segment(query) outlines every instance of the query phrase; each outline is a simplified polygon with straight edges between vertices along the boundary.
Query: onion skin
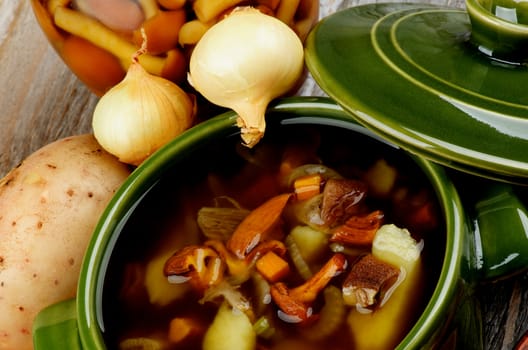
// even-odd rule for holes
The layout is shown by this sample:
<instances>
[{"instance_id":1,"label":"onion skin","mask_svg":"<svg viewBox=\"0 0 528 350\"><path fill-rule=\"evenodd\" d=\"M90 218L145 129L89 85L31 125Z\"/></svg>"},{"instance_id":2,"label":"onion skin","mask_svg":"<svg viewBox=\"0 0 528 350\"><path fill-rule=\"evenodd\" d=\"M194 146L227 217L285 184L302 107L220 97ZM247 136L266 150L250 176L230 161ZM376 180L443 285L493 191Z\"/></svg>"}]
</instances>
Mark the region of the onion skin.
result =
<instances>
[{"instance_id":1,"label":"onion skin","mask_svg":"<svg viewBox=\"0 0 528 350\"><path fill-rule=\"evenodd\" d=\"M195 110L195 103L191 97L175 84L166 79L149 74L137 61L133 61L124 79L108 91L99 101L94 111L92 123L95 137L105 150L114 155L122 162L134 165L138 165L158 149L192 126L194 122Z\"/></svg>"},{"instance_id":2,"label":"onion skin","mask_svg":"<svg viewBox=\"0 0 528 350\"><path fill-rule=\"evenodd\" d=\"M302 76L304 67L304 51L302 42L292 29L276 18L249 7L242 7L236 9L224 19L211 27L204 35L194 49L190 59L188 81L195 89L211 102L220 106L232 109L239 115L238 123L245 146L252 147L258 143L266 130L265 111L270 101L291 91Z\"/></svg>"}]
</instances>

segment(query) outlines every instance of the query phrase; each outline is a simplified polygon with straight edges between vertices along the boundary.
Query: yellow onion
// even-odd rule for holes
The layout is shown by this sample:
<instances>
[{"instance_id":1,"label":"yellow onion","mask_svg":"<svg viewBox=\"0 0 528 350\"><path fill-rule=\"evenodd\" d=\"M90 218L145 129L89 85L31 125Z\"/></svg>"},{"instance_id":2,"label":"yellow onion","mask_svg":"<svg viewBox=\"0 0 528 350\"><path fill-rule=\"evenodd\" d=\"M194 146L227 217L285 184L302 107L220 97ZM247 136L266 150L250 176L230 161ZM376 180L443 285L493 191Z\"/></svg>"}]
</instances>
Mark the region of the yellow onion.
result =
<instances>
[{"instance_id":1,"label":"yellow onion","mask_svg":"<svg viewBox=\"0 0 528 350\"><path fill-rule=\"evenodd\" d=\"M158 149L192 126L195 113L194 100L178 86L169 80L149 74L138 62L138 56L142 53L141 49L134 57L124 79L101 97L95 108L92 122L94 135L103 148L117 157L123 162L137 166Z\"/></svg>"},{"instance_id":2,"label":"yellow onion","mask_svg":"<svg viewBox=\"0 0 528 350\"><path fill-rule=\"evenodd\" d=\"M304 52L302 42L293 30L279 19L262 13L256 9L249 7L240 7L210 28L198 42L191 55L188 79L190 84L210 102L233 110L239 115L238 124L241 128L242 139L247 146L251 147L258 143L265 131L265 111L270 101L292 90L302 75L304 64Z\"/></svg>"}]
</instances>

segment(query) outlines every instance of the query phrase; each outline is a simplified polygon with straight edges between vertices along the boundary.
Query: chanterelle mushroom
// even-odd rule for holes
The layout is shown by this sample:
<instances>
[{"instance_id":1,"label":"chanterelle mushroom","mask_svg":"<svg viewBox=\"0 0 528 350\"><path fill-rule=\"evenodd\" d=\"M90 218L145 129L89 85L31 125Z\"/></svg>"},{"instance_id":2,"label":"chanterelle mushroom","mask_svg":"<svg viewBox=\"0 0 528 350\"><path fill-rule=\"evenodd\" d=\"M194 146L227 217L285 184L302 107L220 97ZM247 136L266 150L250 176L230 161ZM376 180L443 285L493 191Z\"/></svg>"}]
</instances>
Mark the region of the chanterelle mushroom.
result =
<instances>
[{"instance_id":1,"label":"chanterelle mushroom","mask_svg":"<svg viewBox=\"0 0 528 350\"><path fill-rule=\"evenodd\" d=\"M315 274L303 284L290 290L284 283L280 282L276 283L271 286L270 292L274 301L281 310L288 318L289 322L306 322L312 315L312 310L311 305L316 299L318 295L327 285L332 279L344 271L347 266L347 261L344 255L338 253L333 255L327 263Z\"/></svg>"},{"instance_id":2,"label":"chanterelle mushroom","mask_svg":"<svg viewBox=\"0 0 528 350\"><path fill-rule=\"evenodd\" d=\"M330 242L334 242L342 244L357 245L368 245L372 244L375 235L382 223L384 216L383 212L377 210L365 216L359 216L355 215L350 218L343 224L331 230L332 235L329 239Z\"/></svg>"},{"instance_id":3,"label":"chanterelle mushroom","mask_svg":"<svg viewBox=\"0 0 528 350\"><path fill-rule=\"evenodd\" d=\"M225 268L225 264L216 251L209 247L203 246L191 245L185 247L178 251L166 261L164 268L164 273L172 283L181 283L188 282L195 289L202 292L206 290L209 286L216 284L222 280Z\"/></svg>"}]
</instances>

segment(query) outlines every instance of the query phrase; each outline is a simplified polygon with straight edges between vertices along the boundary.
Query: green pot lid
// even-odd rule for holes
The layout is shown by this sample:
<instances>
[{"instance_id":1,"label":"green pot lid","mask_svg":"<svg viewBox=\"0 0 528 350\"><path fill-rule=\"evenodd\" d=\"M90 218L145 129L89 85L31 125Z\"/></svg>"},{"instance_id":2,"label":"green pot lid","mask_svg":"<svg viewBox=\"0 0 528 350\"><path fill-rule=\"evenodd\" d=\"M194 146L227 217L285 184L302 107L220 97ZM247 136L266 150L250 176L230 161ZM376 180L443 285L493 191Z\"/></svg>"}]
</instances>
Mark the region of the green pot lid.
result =
<instances>
[{"instance_id":1,"label":"green pot lid","mask_svg":"<svg viewBox=\"0 0 528 350\"><path fill-rule=\"evenodd\" d=\"M424 4L396 3L384 3L359 6L340 11L320 21L308 37L306 44L306 63L315 80L325 92L361 123L376 133L413 153L447 166L484 177L518 183L528 183L528 71L525 63L508 62L487 56L471 40L471 25L467 11Z\"/></svg>"}]
</instances>

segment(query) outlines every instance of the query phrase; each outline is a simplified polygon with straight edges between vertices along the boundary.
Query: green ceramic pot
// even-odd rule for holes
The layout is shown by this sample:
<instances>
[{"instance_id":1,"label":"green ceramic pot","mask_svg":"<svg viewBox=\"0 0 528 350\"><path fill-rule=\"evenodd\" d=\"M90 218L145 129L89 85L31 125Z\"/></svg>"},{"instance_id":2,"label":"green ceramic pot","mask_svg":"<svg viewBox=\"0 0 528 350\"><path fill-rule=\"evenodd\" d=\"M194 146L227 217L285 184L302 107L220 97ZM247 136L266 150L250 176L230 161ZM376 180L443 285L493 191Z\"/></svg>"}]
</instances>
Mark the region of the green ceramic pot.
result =
<instances>
[{"instance_id":1,"label":"green ceramic pot","mask_svg":"<svg viewBox=\"0 0 528 350\"><path fill-rule=\"evenodd\" d=\"M409 155L401 150L396 150L412 158L434 188L445 222L445 247L437 248L445 250L440 265L439 277L429 300L418 320L397 349L432 348L439 345L449 347L455 344L474 349L481 345L479 317L471 296L473 285L485 279L501 277L527 267L528 240L524 225L527 217L525 209L512 192L505 191L508 185L487 186L490 190L475 201L475 212L469 211L474 218L468 219L457 190L444 168L422 158ZM112 199L97 226L83 262L77 297L51 306L39 314L34 325L34 342L36 350L49 349L106 349L102 333L104 311L102 305L103 282L110 257L124 225L146 193L156 184L164 172L182 162L188 156L210 142L217 142L234 135L238 137L235 113L228 112L204 122L191 129L159 151L137 168ZM348 130L351 136L362 134L392 149L396 147L377 138L371 132L355 123L350 116L331 100L322 98L297 97L280 100L270 107L267 116L269 125L300 124L328 125ZM497 245L499 232L501 239Z\"/></svg>"}]
</instances>

